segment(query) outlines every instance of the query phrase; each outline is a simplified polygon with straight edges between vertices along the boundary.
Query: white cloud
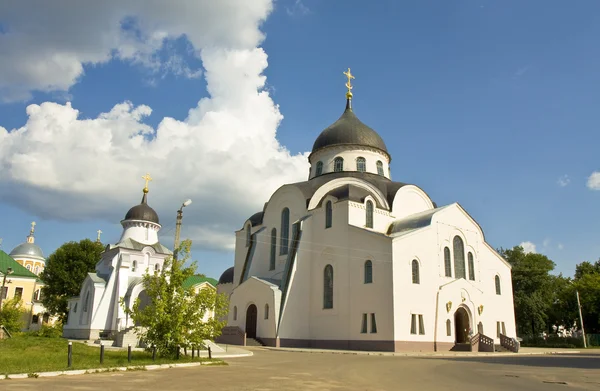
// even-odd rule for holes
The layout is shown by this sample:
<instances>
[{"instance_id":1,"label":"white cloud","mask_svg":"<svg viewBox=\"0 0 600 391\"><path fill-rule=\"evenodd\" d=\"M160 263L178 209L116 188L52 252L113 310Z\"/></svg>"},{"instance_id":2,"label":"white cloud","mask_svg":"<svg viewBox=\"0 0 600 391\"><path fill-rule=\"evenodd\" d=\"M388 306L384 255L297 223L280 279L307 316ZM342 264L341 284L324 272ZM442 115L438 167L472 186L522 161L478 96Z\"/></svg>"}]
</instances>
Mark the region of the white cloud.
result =
<instances>
[{"instance_id":1,"label":"white cloud","mask_svg":"<svg viewBox=\"0 0 600 391\"><path fill-rule=\"evenodd\" d=\"M551 239L547 238L543 241L543 246L546 247L548 247L551 242Z\"/></svg>"},{"instance_id":2,"label":"white cloud","mask_svg":"<svg viewBox=\"0 0 600 391\"><path fill-rule=\"evenodd\" d=\"M21 93L40 88L68 88L81 74L81 65L87 61L107 61L111 48L118 48L120 56L152 62L142 55L153 51L162 37L186 34L202 62L210 97L201 99L184 120L164 118L155 129L145 124L143 119L151 113L151 108L140 103L122 102L95 118L86 119L69 103L63 104L48 102L27 106L28 119L23 126L10 132L0 126L0 198L46 218L69 220L104 219L113 223L119 221L130 207L139 202L143 185L140 176L148 171L154 179L150 185L149 204L157 210L166 233L181 202L188 197L193 199L193 204L186 208L183 237L190 237L203 248L230 249L234 241L233 230L239 229L249 215L261 209L273 191L283 184L305 179L308 166L306 154L291 155L276 139L276 130L282 118L278 107L264 88L266 79L262 74L267 66L267 55L259 46L262 36L259 27L272 8L270 1L176 1L165 8L160 1L132 2L71 3L67 10L64 2L42 2L24 12L29 1L0 3L0 15L14 21L9 28L22 27L23 34L9 43L6 36L0 36L0 47L8 48L8 60L0 56L0 88L15 87ZM133 11L147 41L130 43L118 30L118 22ZM33 47L19 51L14 47L28 41ZM40 67L17 69L33 61Z\"/></svg>"},{"instance_id":3,"label":"white cloud","mask_svg":"<svg viewBox=\"0 0 600 391\"><path fill-rule=\"evenodd\" d=\"M564 249L564 245L561 243L559 243L557 247L559 250L563 250Z\"/></svg>"},{"instance_id":4,"label":"white cloud","mask_svg":"<svg viewBox=\"0 0 600 391\"><path fill-rule=\"evenodd\" d=\"M181 75L197 75L199 71L187 68L176 55L163 62L157 56L157 52L173 40L183 37L187 38L197 53L207 48L250 49L257 46L264 37L258 26L267 18L273 7L272 0L179 0L166 6L164 0L106 0L98 2L21 0L12 2L0 2L0 24L4 33L0 33L0 100L8 101L28 99L32 90L48 91L67 90L82 76L86 64L100 64L116 58L132 61L146 66L156 71L171 70Z\"/></svg>"},{"instance_id":5,"label":"white cloud","mask_svg":"<svg viewBox=\"0 0 600 391\"><path fill-rule=\"evenodd\" d=\"M287 14L291 16L302 16L307 14L310 13L310 9L301 1L303 0L294 0L294 2L292 6L288 6L286 9Z\"/></svg>"},{"instance_id":6,"label":"white cloud","mask_svg":"<svg viewBox=\"0 0 600 391\"><path fill-rule=\"evenodd\" d=\"M557 180L557 184L561 187L566 187L570 182L570 178L566 174L562 176Z\"/></svg>"},{"instance_id":7,"label":"white cloud","mask_svg":"<svg viewBox=\"0 0 600 391\"><path fill-rule=\"evenodd\" d=\"M588 177L587 186L588 188L592 190L600 190L600 172L594 172Z\"/></svg>"},{"instance_id":8,"label":"white cloud","mask_svg":"<svg viewBox=\"0 0 600 391\"><path fill-rule=\"evenodd\" d=\"M529 241L525 241L525 242L520 243L520 245L524 250L525 253L536 253L536 245L533 243Z\"/></svg>"}]
</instances>

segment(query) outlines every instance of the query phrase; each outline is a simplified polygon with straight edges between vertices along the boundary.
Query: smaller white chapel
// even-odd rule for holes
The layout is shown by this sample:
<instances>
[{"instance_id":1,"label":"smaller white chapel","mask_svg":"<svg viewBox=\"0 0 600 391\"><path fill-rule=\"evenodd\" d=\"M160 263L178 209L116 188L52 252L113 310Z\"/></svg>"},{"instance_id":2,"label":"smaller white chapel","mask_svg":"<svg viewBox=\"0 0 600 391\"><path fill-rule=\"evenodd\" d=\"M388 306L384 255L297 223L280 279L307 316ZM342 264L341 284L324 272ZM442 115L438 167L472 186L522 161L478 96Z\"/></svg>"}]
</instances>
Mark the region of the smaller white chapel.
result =
<instances>
[{"instance_id":1,"label":"smaller white chapel","mask_svg":"<svg viewBox=\"0 0 600 391\"><path fill-rule=\"evenodd\" d=\"M93 340L100 338L107 339L114 339L117 346L123 346L129 343L135 346L137 341L132 320L127 317L119 302L121 298L125 298L125 303L131 308L138 297L144 302L142 278L147 271L161 271L166 257L173 253L159 242L158 233L161 227L157 213L147 204L148 190L148 181L152 179L147 175L141 203L129 209L121 223L123 231L118 243L107 246L96 266L96 271L88 274L82 285L79 296L69 299L69 307L68 320L63 329L63 337L70 338Z\"/></svg>"},{"instance_id":2,"label":"smaller white chapel","mask_svg":"<svg viewBox=\"0 0 600 391\"><path fill-rule=\"evenodd\" d=\"M391 155L379 134L359 120L352 107L351 74L348 68L346 106L341 117L318 136L309 155L310 171L306 181L284 185L275 191L262 210L248 218L236 235L234 266L224 272L219 281L218 291L230 297L229 315L220 342L244 343L251 337L269 346L306 347L360 350L399 351L407 350L424 351L465 350L480 340L493 350L496 345L513 343L516 334L510 265L486 242L482 228L459 203L438 206L418 185L392 181L390 169Z\"/></svg>"}]
</instances>

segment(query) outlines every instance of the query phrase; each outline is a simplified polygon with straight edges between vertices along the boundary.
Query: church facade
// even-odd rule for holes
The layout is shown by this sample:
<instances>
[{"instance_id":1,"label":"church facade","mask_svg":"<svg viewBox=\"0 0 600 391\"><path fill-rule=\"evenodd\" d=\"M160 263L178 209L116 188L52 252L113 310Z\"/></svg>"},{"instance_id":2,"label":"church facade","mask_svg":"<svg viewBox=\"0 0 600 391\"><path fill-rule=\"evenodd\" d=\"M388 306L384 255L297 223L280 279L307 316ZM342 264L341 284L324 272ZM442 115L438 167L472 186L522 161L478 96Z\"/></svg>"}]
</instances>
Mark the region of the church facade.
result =
<instances>
[{"instance_id":1,"label":"church facade","mask_svg":"<svg viewBox=\"0 0 600 391\"><path fill-rule=\"evenodd\" d=\"M356 117L353 107L349 72L346 108L341 117L318 136L309 157L310 173L307 181L281 186L270 198L262 210L250 217L236 233L235 266L223 272L217 289L230 297L228 329L237 329L267 345L275 346L394 351L436 351L449 350L469 341L470 336L480 332L500 343L500 336L516 337L510 265L487 243L481 227L458 203L437 206L424 190L415 185L392 181L389 166L391 157L382 138Z\"/></svg>"}]
</instances>

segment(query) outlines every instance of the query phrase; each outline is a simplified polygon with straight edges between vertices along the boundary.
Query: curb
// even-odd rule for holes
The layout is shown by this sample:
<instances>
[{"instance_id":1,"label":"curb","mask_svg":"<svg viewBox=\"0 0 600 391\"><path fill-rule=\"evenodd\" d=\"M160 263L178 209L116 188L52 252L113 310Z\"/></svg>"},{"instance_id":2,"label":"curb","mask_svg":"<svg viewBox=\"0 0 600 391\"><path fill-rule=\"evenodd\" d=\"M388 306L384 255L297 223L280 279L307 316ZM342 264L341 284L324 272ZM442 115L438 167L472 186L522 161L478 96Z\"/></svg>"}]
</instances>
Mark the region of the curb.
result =
<instances>
[{"instance_id":1,"label":"curb","mask_svg":"<svg viewBox=\"0 0 600 391\"><path fill-rule=\"evenodd\" d=\"M277 351L310 353L315 354L332 354L355 355L383 356L396 357L414 357L437 358L481 357L514 357L538 355L550 355L573 354L578 354L582 351L555 351L533 352L511 353L513 352L473 352L457 354L455 353L426 353L408 352L404 353L400 352L378 352L360 351L326 350L294 349L269 347L265 346L262 349Z\"/></svg>"},{"instance_id":2,"label":"curb","mask_svg":"<svg viewBox=\"0 0 600 391\"><path fill-rule=\"evenodd\" d=\"M89 368L91 369L71 370L47 372L34 372L35 376L31 378L44 377L69 376L75 375L92 374L100 373L119 372L145 370L154 370L174 368L203 366L220 365L220 364L212 362L192 362L192 363L143 365L136 366L134 365L126 367ZM0 380L25 379L29 378L29 374L25 373L18 374L9 374L0 378ZM214 357L216 359L253 356L252 352L244 354Z\"/></svg>"}]
</instances>

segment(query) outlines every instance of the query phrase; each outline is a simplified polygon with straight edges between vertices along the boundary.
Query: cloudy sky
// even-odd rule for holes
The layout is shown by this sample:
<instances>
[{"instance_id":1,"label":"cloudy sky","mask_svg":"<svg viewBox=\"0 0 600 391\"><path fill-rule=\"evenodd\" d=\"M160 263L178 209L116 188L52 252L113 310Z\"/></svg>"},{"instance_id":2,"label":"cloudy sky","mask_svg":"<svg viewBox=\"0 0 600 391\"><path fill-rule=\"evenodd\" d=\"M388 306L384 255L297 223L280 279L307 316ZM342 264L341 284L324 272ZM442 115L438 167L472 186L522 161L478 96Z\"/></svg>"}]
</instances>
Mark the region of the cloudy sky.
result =
<instances>
[{"instance_id":1,"label":"cloudy sky","mask_svg":"<svg viewBox=\"0 0 600 391\"><path fill-rule=\"evenodd\" d=\"M193 239L200 271L215 277L232 264L233 232L282 184L307 178L307 154L319 132L337 119L345 107L343 70L350 66L356 77L354 108L359 117L382 135L392 156L392 179L419 185L440 205L458 201L480 222L492 247L510 247L522 243L527 250L546 254L557 263L557 271L572 275L575 263L600 258L600 160L597 147L600 142L600 45L600 4L594 0L583 0L567 5L559 1L416 1L219 0L140 1L110 0L99 2L24 0L0 3L0 228L1 248L7 252L26 238L31 220L37 221L37 242L48 255L65 241L94 238L99 228L105 243L118 241L124 213L141 199L142 174L151 173L149 203L158 211L163 227L161 241L172 244L176 211L186 197L194 201L185 211L183 236Z\"/></svg>"}]
</instances>

